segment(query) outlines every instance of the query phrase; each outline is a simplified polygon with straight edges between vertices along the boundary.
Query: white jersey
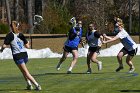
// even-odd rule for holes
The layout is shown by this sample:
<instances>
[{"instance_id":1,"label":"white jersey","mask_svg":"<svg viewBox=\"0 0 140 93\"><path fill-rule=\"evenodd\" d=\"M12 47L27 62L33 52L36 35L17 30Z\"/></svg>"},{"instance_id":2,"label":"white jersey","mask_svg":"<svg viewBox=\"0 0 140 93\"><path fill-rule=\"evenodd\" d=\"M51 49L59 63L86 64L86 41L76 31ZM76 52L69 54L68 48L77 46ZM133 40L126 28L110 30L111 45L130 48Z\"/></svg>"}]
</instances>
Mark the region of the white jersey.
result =
<instances>
[{"instance_id":1,"label":"white jersey","mask_svg":"<svg viewBox=\"0 0 140 93\"><path fill-rule=\"evenodd\" d=\"M9 32L6 36L5 41L4 39L4 44L12 46L11 47L12 52L13 56L14 54L18 54L21 53L26 52L24 45L25 44L27 44L27 41L22 33L20 33L16 34L11 31L12 32Z\"/></svg>"},{"instance_id":2,"label":"white jersey","mask_svg":"<svg viewBox=\"0 0 140 93\"><path fill-rule=\"evenodd\" d=\"M90 35L88 32L86 36L89 47L95 47L103 45L102 44L100 38L99 38L95 36L95 32L98 33L96 30L92 31Z\"/></svg>"},{"instance_id":3,"label":"white jersey","mask_svg":"<svg viewBox=\"0 0 140 93\"><path fill-rule=\"evenodd\" d=\"M131 51L137 48L137 45L136 44L129 35L123 28L116 36L120 38L122 40L120 40L124 47L125 48L129 51Z\"/></svg>"},{"instance_id":4,"label":"white jersey","mask_svg":"<svg viewBox=\"0 0 140 93\"><path fill-rule=\"evenodd\" d=\"M26 52L24 45L24 43L18 36L19 34L12 33L14 34L14 40L10 42L12 43L10 44L12 49L13 54L17 54L22 52Z\"/></svg>"}]
</instances>

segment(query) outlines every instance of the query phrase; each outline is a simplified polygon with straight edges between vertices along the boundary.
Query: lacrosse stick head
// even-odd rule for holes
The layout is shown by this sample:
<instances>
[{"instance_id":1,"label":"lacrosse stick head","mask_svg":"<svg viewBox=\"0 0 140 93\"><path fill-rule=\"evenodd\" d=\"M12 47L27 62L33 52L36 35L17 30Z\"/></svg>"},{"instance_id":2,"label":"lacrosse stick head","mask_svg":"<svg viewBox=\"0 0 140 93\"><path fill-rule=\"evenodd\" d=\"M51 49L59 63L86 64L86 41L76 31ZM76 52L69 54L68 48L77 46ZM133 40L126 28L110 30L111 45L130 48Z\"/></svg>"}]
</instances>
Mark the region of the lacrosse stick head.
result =
<instances>
[{"instance_id":1,"label":"lacrosse stick head","mask_svg":"<svg viewBox=\"0 0 140 93\"><path fill-rule=\"evenodd\" d=\"M72 17L69 22L75 27L76 25L76 18L74 17Z\"/></svg>"},{"instance_id":2,"label":"lacrosse stick head","mask_svg":"<svg viewBox=\"0 0 140 93\"><path fill-rule=\"evenodd\" d=\"M40 25L38 24L44 20L42 16L38 15L34 15L34 25Z\"/></svg>"}]
</instances>

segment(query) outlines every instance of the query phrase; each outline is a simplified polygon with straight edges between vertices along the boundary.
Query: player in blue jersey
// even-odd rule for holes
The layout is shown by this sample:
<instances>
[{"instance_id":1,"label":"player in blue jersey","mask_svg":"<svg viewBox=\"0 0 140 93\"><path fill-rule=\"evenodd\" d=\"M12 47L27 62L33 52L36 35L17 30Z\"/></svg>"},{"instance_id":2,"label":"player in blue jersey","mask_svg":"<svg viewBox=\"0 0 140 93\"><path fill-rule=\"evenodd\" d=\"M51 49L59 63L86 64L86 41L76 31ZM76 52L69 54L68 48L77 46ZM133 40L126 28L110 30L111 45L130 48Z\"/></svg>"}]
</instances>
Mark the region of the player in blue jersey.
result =
<instances>
[{"instance_id":1,"label":"player in blue jersey","mask_svg":"<svg viewBox=\"0 0 140 93\"><path fill-rule=\"evenodd\" d=\"M82 36L82 21L78 21L77 25L72 27L69 32L68 35L68 37L65 43L63 48L64 50L63 55L58 64L56 68L58 70L60 70L61 65L65 60L66 59L68 54L71 53L72 53L73 57L73 59L67 72L67 74L73 73L72 72L72 70L76 63L78 58L78 46L81 40Z\"/></svg>"},{"instance_id":2,"label":"player in blue jersey","mask_svg":"<svg viewBox=\"0 0 140 93\"><path fill-rule=\"evenodd\" d=\"M104 33L104 37L110 40L104 41L104 43L108 43L114 41L118 39L120 39L120 40L124 47L120 50L117 56L118 61L119 65L120 66L116 69L116 73L117 72L123 69L124 67L123 68L122 57L127 54L128 54L126 58L126 62L129 66L130 67L129 72L130 73L134 72L135 68L132 62L132 58L136 55L137 51L137 49L138 49L136 44L129 35L124 28L124 26L122 22L123 21L117 22L118 28L118 33L115 37L111 38L112 37L106 36Z\"/></svg>"},{"instance_id":3,"label":"player in blue jersey","mask_svg":"<svg viewBox=\"0 0 140 93\"><path fill-rule=\"evenodd\" d=\"M17 22L16 21L12 21L11 25L9 26L11 26L11 30L6 36L4 41L4 45L3 43L1 50L0 48L1 53L7 46L8 45L10 45L13 57L13 59L18 67L22 73L24 77L27 82L27 88L28 90L32 90L33 88L32 83L34 84L36 88L34 89L37 90L41 90L41 87L31 75L28 70L26 66L26 64L28 60L28 55L26 50L25 47L27 48L31 47L29 46L29 42L26 39L24 35L19 31L19 27Z\"/></svg>"},{"instance_id":4,"label":"player in blue jersey","mask_svg":"<svg viewBox=\"0 0 140 93\"><path fill-rule=\"evenodd\" d=\"M90 23L88 27L88 30L86 36L86 40L89 46L88 52L87 55L87 64L88 68L87 72L88 74L92 73L91 66L91 62L89 61L93 61L92 62L97 64L98 68L98 70L101 70L102 68L102 62L98 60L97 61L97 57L101 48L102 42L100 42L104 40L102 40L103 38L104 37L100 34L99 33L95 28L94 24L92 23Z\"/></svg>"}]
</instances>

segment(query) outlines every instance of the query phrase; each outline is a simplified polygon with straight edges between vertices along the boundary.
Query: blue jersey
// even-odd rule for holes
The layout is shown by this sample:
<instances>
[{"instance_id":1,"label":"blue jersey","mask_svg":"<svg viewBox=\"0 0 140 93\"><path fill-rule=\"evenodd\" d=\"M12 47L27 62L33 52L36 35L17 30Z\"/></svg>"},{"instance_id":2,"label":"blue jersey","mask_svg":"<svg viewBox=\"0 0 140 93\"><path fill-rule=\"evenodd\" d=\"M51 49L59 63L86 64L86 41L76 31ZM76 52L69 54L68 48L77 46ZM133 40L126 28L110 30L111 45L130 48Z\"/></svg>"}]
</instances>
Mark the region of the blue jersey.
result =
<instances>
[{"instance_id":1,"label":"blue jersey","mask_svg":"<svg viewBox=\"0 0 140 93\"><path fill-rule=\"evenodd\" d=\"M66 46L73 47L78 47L79 44L82 36L82 28L80 27L79 26L77 31L77 27L73 27L69 32L67 40L65 43Z\"/></svg>"}]
</instances>

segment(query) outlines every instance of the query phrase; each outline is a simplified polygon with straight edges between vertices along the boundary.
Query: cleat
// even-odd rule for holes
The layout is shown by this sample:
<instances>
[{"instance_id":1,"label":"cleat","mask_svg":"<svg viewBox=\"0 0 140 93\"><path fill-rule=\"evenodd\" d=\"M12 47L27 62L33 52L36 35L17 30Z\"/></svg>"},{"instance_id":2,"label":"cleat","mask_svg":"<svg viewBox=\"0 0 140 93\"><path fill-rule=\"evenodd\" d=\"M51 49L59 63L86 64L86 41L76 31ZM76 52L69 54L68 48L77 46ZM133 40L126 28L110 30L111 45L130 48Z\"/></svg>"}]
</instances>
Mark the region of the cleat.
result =
<instances>
[{"instance_id":1,"label":"cleat","mask_svg":"<svg viewBox=\"0 0 140 93\"><path fill-rule=\"evenodd\" d=\"M118 72L124 68L122 67L118 67L116 70L116 72Z\"/></svg>"},{"instance_id":2,"label":"cleat","mask_svg":"<svg viewBox=\"0 0 140 93\"><path fill-rule=\"evenodd\" d=\"M98 63L98 69L99 71L102 70L102 62L100 60Z\"/></svg>"},{"instance_id":3,"label":"cleat","mask_svg":"<svg viewBox=\"0 0 140 93\"><path fill-rule=\"evenodd\" d=\"M61 70L60 69L60 67L56 68L57 71Z\"/></svg>"},{"instance_id":4,"label":"cleat","mask_svg":"<svg viewBox=\"0 0 140 93\"><path fill-rule=\"evenodd\" d=\"M57 65L56 70L59 71L61 66L62 65Z\"/></svg>"},{"instance_id":5,"label":"cleat","mask_svg":"<svg viewBox=\"0 0 140 93\"><path fill-rule=\"evenodd\" d=\"M128 72L129 73L133 73L135 70L135 68L130 68Z\"/></svg>"},{"instance_id":6,"label":"cleat","mask_svg":"<svg viewBox=\"0 0 140 93\"><path fill-rule=\"evenodd\" d=\"M72 74L72 71L67 71L67 74Z\"/></svg>"},{"instance_id":7,"label":"cleat","mask_svg":"<svg viewBox=\"0 0 140 93\"><path fill-rule=\"evenodd\" d=\"M86 73L89 74L91 74L92 73L91 68L89 68Z\"/></svg>"},{"instance_id":8,"label":"cleat","mask_svg":"<svg viewBox=\"0 0 140 93\"><path fill-rule=\"evenodd\" d=\"M27 90L33 90L33 86L31 85L29 85L25 88L27 88Z\"/></svg>"},{"instance_id":9,"label":"cleat","mask_svg":"<svg viewBox=\"0 0 140 93\"><path fill-rule=\"evenodd\" d=\"M41 90L41 86L39 85L38 85L35 90L40 91Z\"/></svg>"}]
</instances>

